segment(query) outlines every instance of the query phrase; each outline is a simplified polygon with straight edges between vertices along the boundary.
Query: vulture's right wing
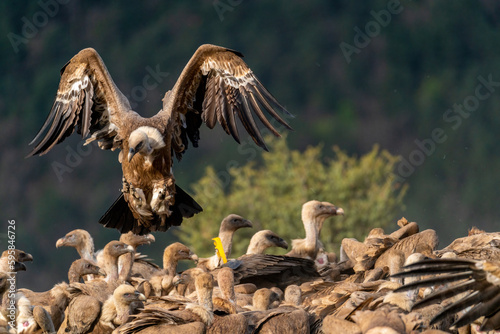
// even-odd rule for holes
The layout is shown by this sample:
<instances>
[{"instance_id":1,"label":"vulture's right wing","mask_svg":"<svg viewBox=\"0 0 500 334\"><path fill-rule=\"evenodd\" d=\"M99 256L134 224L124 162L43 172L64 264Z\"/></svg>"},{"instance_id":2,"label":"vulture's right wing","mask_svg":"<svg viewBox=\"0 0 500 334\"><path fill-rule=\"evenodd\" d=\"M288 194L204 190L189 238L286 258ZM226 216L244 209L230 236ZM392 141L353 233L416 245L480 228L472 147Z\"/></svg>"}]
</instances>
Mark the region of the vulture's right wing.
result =
<instances>
[{"instance_id":1,"label":"vulture's right wing","mask_svg":"<svg viewBox=\"0 0 500 334\"><path fill-rule=\"evenodd\" d=\"M93 48L88 48L81 51L70 60L61 70L61 78L54 104L42 128L30 144L38 142L28 156L45 154L54 146L62 141L76 130L84 137L91 136L86 143L97 140L101 149L114 149L121 146L120 129L123 125L123 121L127 116L138 115L131 110L129 102L123 94L118 90L98 53Z\"/></svg>"},{"instance_id":2,"label":"vulture's right wing","mask_svg":"<svg viewBox=\"0 0 500 334\"><path fill-rule=\"evenodd\" d=\"M421 279L398 288L395 292L405 291L418 288L441 285L445 285L445 287L436 291L416 303L413 308L421 308L446 299L453 298L451 303L447 306L430 321L431 325L445 318L450 317L463 310L463 314L454 323L452 327L458 328L466 325L483 316L485 317L480 330L485 331L500 329L500 263L476 260L458 259L433 259L425 260L403 267L401 272L392 277L411 277L432 276L425 279Z\"/></svg>"}]
</instances>

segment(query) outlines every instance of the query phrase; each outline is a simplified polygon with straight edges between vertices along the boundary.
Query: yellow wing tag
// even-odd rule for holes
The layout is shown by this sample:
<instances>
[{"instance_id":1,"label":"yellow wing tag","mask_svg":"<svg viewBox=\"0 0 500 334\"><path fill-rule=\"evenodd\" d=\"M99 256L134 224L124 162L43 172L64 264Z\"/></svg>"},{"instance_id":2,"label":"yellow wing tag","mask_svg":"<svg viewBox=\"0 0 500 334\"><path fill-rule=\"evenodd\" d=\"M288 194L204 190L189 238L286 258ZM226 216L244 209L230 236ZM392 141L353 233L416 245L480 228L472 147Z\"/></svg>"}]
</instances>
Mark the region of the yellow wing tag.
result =
<instances>
[{"instance_id":1,"label":"yellow wing tag","mask_svg":"<svg viewBox=\"0 0 500 334\"><path fill-rule=\"evenodd\" d=\"M217 253L218 257L222 259L223 263L227 263L227 261L223 247L223 246L219 237L218 237L211 239L214 241L214 245L216 250L216 255Z\"/></svg>"}]
</instances>

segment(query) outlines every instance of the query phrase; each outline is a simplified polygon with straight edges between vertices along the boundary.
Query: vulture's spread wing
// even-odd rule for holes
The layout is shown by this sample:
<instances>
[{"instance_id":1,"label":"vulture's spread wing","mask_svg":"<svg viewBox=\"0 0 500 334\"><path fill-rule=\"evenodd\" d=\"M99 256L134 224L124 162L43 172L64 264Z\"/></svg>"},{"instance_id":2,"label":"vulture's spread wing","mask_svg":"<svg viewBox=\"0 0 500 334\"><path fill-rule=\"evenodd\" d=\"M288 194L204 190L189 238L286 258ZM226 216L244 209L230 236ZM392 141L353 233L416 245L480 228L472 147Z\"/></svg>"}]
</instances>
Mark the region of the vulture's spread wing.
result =
<instances>
[{"instance_id":1,"label":"vulture's spread wing","mask_svg":"<svg viewBox=\"0 0 500 334\"><path fill-rule=\"evenodd\" d=\"M256 77L241 57L239 52L213 45L201 45L186 66L171 92L167 93L164 102L163 112L174 120L173 147L179 158L188 145L187 138L196 146L199 139L199 128L202 122L206 123L209 128L213 128L218 121L227 134L231 135L239 144L240 140L235 118L239 118L245 129L257 145L267 150L261 134L254 120L255 115L275 136L281 136L266 117L264 111L286 128L291 129L287 122L275 111L278 110L286 116L292 116L268 91Z\"/></svg>"},{"instance_id":2,"label":"vulture's spread wing","mask_svg":"<svg viewBox=\"0 0 500 334\"><path fill-rule=\"evenodd\" d=\"M418 277L430 275L431 277L406 284L394 291L405 291L422 287L444 285L444 288L438 290L419 301L413 306L414 310L453 297L453 301L431 320L431 325L447 317L453 316L460 311L465 310L461 316L454 323L452 327L458 328L466 325L483 316L485 317L480 330L485 331L500 329L500 263L476 260L458 259L433 259L425 260L403 267L402 271L392 277Z\"/></svg>"},{"instance_id":3,"label":"vulture's spread wing","mask_svg":"<svg viewBox=\"0 0 500 334\"><path fill-rule=\"evenodd\" d=\"M30 144L38 142L28 156L45 154L55 145L59 143L76 130L84 138L91 135L87 142L98 140L101 149L115 149L121 144L120 131L121 123L125 113L132 113L129 102L122 93L118 90L98 53L93 48L88 48L81 51L70 60L61 70L61 78L54 104L42 128Z\"/></svg>"}]
</instances>

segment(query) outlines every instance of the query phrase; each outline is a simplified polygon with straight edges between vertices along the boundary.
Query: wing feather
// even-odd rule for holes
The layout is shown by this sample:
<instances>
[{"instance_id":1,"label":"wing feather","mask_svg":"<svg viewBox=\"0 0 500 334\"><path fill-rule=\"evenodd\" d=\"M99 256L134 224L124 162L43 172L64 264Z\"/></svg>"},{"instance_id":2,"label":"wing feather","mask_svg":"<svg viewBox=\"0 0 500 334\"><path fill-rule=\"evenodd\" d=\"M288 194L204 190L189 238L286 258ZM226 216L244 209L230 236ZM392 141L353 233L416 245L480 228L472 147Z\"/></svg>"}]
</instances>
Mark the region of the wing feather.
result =
<instances>
[{"instance_id":1,"label":"wing feather","mask_svg":"<svg viewBox=\"0 0 500 334\"><path fill-rule=\"evenodd\" d=\"M30 144L38 142L28 156L44 154L77 130L85 138L91 136L87 141L99 140L101 148L116 148L120 143L116 137L123 122L124 113L132 112L128 101L118 89L112 80L101 58L94 49L89 48L81 51L70 60L61 70L61 78L55 100L48 116L41 129Z\"/></svg>"},{"instance_id":2,"label":"wing feather","mask_svg":"<svg viewBox=\"0 0 500 334\"><path fill-rule=\"evenodd\" d=\"M279 112L287 117L293 117L262 84L243 60L240 53L229 49L213 45L201 45L186 66L168 97L169 101L165 103L160 117L177 119L171 116L175 113L185 114L193 112L192 107L199 88L204 89L203 100L200 110L196 110L200 118L209 128L213 128L217 122L221 125L225 132L231 135L238 142L240 141L235 118L239 118L242 125L257 145L267 149L260 131L254 119L253 114L257 116L263 125L271 131L274 135L279 136L279 132L266 117L265 112L286 128L291 129L287 122L277 113ZM200 76L206 78L205 82L199 79ZM180 153L187 148L183 146Z\"/></svg>"}]
</instances>

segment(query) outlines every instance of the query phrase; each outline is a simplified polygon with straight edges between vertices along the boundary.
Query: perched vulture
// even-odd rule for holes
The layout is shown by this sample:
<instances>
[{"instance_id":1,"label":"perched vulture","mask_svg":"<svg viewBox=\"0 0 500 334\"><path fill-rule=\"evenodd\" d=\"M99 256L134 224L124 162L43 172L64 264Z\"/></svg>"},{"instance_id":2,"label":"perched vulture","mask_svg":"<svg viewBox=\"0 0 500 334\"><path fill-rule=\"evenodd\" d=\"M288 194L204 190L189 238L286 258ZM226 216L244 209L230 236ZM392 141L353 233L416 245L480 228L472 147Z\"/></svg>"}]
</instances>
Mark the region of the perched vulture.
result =
<instances>
[{"instance_id":1,"label":"perched vulture","mask_svg":"<svg viewBox=\"0 0 500 334\"><path fill-rule=\"evenodd\" d=\"M172 172L173 156L180 160L190 141L194 147L198 146L200 125L204 122L211 129L218 123L238 142L240 141L235 118L239 118L246 131L259 146L266 149L264 141L254 119L254 114L274 135L279 136L278 132L264 115L264 110L285 128L292 129L278 114L275 109L286 115L290 115L264 87L243 60L239 52L213 45L201 45L182 72L173 88L164 95L162 111L150 118L144 118L132 110L129 102L116 86L98 53L92 48L83 49L61 69L61 79L54 104L43 126L30 144L37 143L28 156L45 154L76 130L89 143L97 139L100 149L120 149L119 160L122 165L123 177L122 194L100 220L104 226L119 229L123 234L131 230L136 234L144 234L153 231L165 231L172 225L179 226L184 218L190 217L203 210L191 197L176 185Z\"/></svg>"},{"instance_id":2,"label":"perched vulture","mask_svg":"<svg viewBox=\"0 0 500 334\"><path fill-rule=\"evenodd\" d=\"M223 219L220 226L218 237L220 238L222 246L227 260L230 258L232 249L232 243L234 234L238 229L248 227L253 227L252 222L238 215L234 214L230 214ZM223 263L222 259L216 254L211 257L199 259L198 267L203 268L210 270L220 267Z\"/></svg>"},{"instance_id":3,"label":"perched vulture","mask_svg":"<svg viewBox=\"0 0 500 334\"><path fill-rule=\"evenodd\" d=\"M328 202L320 202L316 200L312 200L303 204L301 215L306 235L305 239L298 239L292 240L292 250L286 255L297 257L308 258L312 260L315 260L319 250L324 247L319 239L321 230L324 222L328 217L340 215L344 215L344 210Z\"/></svg>"}]
</instances>

